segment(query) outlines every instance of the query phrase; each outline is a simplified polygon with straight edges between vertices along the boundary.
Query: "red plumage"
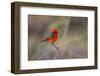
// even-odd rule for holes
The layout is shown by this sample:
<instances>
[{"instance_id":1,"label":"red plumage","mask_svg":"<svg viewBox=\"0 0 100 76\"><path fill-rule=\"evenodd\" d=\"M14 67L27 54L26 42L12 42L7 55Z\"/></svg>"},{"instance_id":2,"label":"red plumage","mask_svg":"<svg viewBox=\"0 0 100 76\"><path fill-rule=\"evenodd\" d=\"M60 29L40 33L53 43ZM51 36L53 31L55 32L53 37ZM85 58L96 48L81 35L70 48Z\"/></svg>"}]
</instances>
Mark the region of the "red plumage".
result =
<instances>
[{"instance_id":1,"label":"red plumage","mask_svg":"<svg viewBox=\"0 0 100 76\"><path fill-rule=\"evenodd\" d=\"M50 36L47 38L41 41L48 41L50 43L55 43L57 41L58 37L58 30L56 29L52 29L51 32Z\"/></svg>"}]
</instances>

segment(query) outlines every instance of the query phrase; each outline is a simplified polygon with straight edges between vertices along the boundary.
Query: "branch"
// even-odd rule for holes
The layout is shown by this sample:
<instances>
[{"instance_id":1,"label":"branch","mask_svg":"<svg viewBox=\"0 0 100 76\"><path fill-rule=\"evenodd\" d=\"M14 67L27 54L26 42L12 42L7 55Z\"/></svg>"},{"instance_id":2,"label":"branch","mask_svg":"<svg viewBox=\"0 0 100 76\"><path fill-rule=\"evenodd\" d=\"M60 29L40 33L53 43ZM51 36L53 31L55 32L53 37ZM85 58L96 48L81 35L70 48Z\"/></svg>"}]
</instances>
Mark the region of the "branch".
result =
<instances>
[{"instance_id":1,"label":"branch","mask_svg":"<svg viewBox=\"0 0 100 76\"><path fill-rule=\"evenodd\" d=\"M60 51L57 46L56 47L54 43L51 45L55 46L53 47L56 48L59 58L61 59Z\"/></svg>"}]
</instances>

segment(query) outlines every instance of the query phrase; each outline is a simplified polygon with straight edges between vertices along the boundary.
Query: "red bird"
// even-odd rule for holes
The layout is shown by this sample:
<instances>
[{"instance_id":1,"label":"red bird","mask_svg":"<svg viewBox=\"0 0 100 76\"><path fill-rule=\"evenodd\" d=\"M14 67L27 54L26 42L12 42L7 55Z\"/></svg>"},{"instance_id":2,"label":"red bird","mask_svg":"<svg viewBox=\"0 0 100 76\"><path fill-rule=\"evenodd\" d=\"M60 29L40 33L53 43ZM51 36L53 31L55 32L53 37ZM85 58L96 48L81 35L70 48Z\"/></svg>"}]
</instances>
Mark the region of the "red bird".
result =
<instances>
[{"instance_id":1,"label":"red bird","mask_svg":"<svg viewBox=\"0 0 100 76\"><path fill-rule=\"evenodd\" d=\"M58 37L58 30L57 29L53 29L50 34L49 37L41 41L48 41L50 43L55 43L57 41Z\"/></svg>"},{"instance_id":2,"label":"red bird","mask_svg":"<svg viewBox=\"0 0 100 76\"><path fill-rule=\"evenodd\" d=\"M59 34L57 29L52 29L50 34L49 37L41 41L47 41L53 45L57 50L59 57L60 58L61 58L59 49L57 49L59 48L55 46L55 43L58 39Z\"/></svg>"}]
</instances>

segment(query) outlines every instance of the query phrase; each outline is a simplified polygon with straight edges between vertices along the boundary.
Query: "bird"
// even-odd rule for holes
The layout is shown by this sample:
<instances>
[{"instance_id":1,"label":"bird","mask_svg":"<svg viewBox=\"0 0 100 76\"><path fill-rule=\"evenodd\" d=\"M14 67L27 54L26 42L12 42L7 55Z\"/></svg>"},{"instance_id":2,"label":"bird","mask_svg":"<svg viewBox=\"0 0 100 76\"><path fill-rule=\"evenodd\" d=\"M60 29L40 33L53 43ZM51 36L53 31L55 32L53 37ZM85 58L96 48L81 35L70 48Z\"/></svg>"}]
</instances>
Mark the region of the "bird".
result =
<instances>
[{"instance_id":1,"label":"bird","mask_svg":"<svg viewBox=\"0 0 100 76\"><path fill-rule=\"evenodd\" d=\"M50 36L40 41L43 42L45 42L46 41L53 45L54 49L55 47L58 53L59 58L61 59L60 51L56 45L54 44L57 42L59 35L59 33L57 29L55 28L53 28L50 33L49 35Z\"/></svg>"},{"instance_id":2,"label":"bird","mask_svg":"<svg viewBox=\"0 0 100 76\"><path fill-rule=\"evenodd\" d=\"M58 30L56 29L52 29L50 35L49 33L49 37L42 40L43 41L48 41L50 43L55 43L57 41L58 37Z\"/></svg>"}]
</instances>

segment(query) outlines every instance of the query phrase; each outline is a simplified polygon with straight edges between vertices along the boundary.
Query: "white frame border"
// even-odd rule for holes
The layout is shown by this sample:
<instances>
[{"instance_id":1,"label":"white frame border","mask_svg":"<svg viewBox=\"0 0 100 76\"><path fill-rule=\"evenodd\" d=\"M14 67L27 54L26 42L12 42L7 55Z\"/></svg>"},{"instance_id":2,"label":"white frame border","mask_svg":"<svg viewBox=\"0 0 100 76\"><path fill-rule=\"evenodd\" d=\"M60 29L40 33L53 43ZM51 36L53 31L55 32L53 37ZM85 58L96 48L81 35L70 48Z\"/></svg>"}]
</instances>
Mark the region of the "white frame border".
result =
<instances>
[{"instance_id":1,"label":"white frame border","mask_svg":"<svg viewBox=\"0 0 100 76\"><path fill-rule=\"evenodd\" d=\"M90 66L94 65L94 46L95 48L94 43L94 13L96 13L92 10L86 10L66 9L48 8L32 7L21 7L20 10L20 19L21 17L20 22L20 68L21 70L30 69L36 69L51 68L69 67L82 66L88 66L92 65ZM71 59L55 60L51 60L43 61L45 60L35 61L28 61L28 16L27 16L28 14L39 15L49 15L64 16L73 16L84 17L88 17L88 58L86 59Z\"/></svg>"}]
</instances>

